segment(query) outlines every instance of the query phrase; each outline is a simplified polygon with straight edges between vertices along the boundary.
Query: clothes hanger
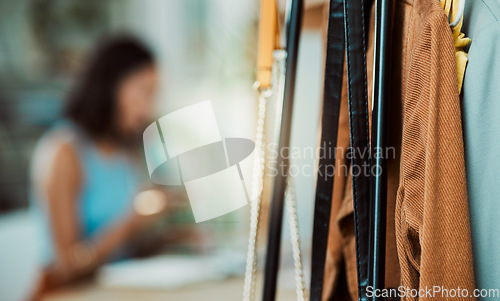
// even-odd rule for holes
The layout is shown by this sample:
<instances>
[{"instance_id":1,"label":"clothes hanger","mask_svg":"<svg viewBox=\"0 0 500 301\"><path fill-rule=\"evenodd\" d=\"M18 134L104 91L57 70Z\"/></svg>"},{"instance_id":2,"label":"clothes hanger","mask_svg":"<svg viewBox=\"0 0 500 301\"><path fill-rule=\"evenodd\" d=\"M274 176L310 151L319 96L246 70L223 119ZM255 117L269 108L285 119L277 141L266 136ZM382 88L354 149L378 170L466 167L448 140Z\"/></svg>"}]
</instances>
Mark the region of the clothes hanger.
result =
<instances>
[{"instance_id":1,"label":"clothes hanger","mask_svg":"<svg viewBox=\"0 0 500 301\"><path fill-rule=\"evenodd\" d=\"M456 27L462 18L464 13L465 1L466 0L457 0L459 1L459 5L457 13L457 15L452 23L450 23L450 27L452 28Z\"/></svg>"}]
</instances>

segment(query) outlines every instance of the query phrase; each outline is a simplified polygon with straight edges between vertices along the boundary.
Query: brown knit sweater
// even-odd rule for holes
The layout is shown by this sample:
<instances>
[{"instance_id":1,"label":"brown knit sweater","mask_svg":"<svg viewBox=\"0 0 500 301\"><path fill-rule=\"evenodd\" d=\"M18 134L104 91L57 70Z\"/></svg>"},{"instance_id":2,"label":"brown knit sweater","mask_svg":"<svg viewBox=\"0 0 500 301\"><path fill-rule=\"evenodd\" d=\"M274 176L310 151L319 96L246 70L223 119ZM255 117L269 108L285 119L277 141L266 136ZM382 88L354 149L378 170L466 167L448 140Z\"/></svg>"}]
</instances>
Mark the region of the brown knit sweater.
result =
<instances>
[{"instance_id":1,"label":"brown knit sweater","mask_svg":"<svg viewBox=\"0 0 500 301\"><path fill-rule=\"evenodd\" d=\"M446 17L438 2L433 0L415 0L410 18L406 62L406 84L403 88L403 129L401 149L400 177L396 205L396 237L401 271L402 285L411 288L422 289L440 286L450 289L469 289L469 294L473 294L474 284L468 208L465 178L464 153L461 117L453 39ZM439 294L435 297L439 300L463 300L468 299L448 296ZM419 300L434 299L422 295ZM410 296L407 300L417 300Z\"/></svg>"}]
</instances>

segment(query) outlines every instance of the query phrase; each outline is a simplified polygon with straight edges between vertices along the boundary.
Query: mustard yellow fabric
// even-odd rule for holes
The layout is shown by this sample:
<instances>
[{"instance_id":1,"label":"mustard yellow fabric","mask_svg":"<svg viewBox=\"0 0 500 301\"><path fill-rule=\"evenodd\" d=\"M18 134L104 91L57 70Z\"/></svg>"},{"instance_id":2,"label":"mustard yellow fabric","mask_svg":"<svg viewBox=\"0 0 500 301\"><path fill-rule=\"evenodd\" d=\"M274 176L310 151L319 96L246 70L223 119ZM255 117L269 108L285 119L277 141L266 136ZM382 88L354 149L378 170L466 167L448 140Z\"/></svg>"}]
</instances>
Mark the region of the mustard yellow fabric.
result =
<instances>
[{"instance_id":1,"label":"mustard yellow fabric","mask_svg":"<svg viewBox=\"0 0 500 301\"><path fill-rule=\"evenodd\" d=\"M462 87L466 64L467 64L467 53L462 49L466 46L471 42L470 38L465 37L465 34L461 32L463 21L463 15L460 21L452 30L452 34L454 41L457 72L459 92L460 93ZM466 1L464 0L440 0L440 3L451 22L455 21L458 11L459 1Z\"/></svg>"}]
</instances>

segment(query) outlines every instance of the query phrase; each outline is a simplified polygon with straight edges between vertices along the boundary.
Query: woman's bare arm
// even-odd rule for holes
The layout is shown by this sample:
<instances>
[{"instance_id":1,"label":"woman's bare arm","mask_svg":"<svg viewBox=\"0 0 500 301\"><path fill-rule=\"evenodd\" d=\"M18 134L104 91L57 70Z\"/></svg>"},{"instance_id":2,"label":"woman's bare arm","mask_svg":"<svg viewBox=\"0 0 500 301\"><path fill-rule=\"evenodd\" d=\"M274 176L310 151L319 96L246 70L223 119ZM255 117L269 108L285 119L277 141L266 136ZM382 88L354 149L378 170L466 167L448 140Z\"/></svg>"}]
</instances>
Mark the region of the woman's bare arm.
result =
<instances>
[{"instance_id":1,"label":"woman's bare arm","mask_svg":"<svg viewBox=\"0 0 500 301\"><path fill-rule=\"evenodd\" d=\"M138 227L144 222L144 218L135 213L131 208L130 213L102 231L97 236L87 240L80 240L80 233L77 209L78 196L81 188L83 178L77 155L71 144L65 143L60 146L51 164L49 164L47 175L42 184L42 190L46 196L47 202L46 206L51 228L54 244L54 261L48 271L51 281L55 285L70 281L83 275L93 270L109 257L112 252L125 242Z\"/></svg>"}]
</instances>

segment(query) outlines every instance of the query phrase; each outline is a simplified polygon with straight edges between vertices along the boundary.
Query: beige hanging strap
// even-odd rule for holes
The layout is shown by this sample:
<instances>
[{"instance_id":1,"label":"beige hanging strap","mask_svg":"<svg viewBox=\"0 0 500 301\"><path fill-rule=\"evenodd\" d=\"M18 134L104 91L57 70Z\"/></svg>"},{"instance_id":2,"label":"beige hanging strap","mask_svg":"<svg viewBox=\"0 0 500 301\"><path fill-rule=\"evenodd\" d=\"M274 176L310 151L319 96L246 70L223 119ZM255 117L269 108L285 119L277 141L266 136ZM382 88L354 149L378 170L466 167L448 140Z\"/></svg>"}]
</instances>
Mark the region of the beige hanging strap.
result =
<instances>
[{"instance_id":1,"label":"beige hanging strap","mask_svg":"<svg viewBox=\"0 0 500 301\"><path fill-rule=\"evenodd\" d=\"M273 51L280 48L280 39L277 6L276 0L262 0L260 10L259 38L258 43L257 72L257 81L261 90L270 88L271 84L273 57Z\"/></svg>"}]
</instances>

